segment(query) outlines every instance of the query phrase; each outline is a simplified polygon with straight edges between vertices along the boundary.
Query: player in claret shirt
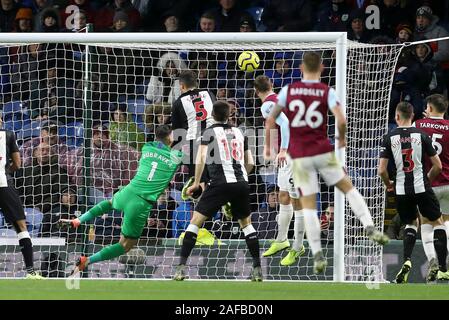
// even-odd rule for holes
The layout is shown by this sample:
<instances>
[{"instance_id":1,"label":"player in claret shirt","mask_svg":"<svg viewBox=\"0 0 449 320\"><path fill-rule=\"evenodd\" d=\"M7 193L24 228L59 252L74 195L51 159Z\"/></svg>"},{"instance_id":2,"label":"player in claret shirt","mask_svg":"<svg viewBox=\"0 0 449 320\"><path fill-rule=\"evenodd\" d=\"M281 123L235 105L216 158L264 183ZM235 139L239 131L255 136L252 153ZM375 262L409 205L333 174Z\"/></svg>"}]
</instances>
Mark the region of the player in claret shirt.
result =
<instances>
[{"instance_id":1,"label":"player in claret shirt","mask_svg":"<svg viewBox=\"0 0 449 320\"><path fill-rule=\"evenodd\" d=\"M283 87L278 96L277 104L266 121L266 138L264 155L270 157L270 130L275 129L275 120L282 111L290 120L290 141L288 152L293 160L293 177L295 186L299 190L307 236L314 258L314 273L324 272L327 262L322 252L320 233L320 224L317 213L316 196L320 189L317 173L322 177L328 186L335 186L345 194L352 210L362 223L369 238L382 245L388 242L388 237L381 232L375 229L371 215L364 199L352 183L337 159L334 150L334 146L330 143L327 133L327 115L329 109L334 115L338 125L339 135L336 139L340 148L345 147L346 143L346 120L341 106L338 100L335 90L320 81L321 74L324 67L320 55L315 52L305 52L301 66L303 76L302 80Z\"/></svg>"}]
</instances>

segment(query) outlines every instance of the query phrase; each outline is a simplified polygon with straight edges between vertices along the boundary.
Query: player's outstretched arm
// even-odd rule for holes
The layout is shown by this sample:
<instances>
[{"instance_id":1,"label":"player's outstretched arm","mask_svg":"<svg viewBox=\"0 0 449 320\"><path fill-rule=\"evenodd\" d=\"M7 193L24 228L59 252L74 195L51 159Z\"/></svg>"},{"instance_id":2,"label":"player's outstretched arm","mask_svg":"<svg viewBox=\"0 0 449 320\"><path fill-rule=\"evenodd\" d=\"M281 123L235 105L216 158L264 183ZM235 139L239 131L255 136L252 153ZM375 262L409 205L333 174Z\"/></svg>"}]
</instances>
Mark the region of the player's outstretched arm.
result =
<instances>
[{"instance_id":1,"label":"player's outstretched arm","mask_svg":"<svg viewBox=\"0 0 449 320\"><path fill-rule=\"evenodd\" d=\"M278 104L276 104L272 110L270 114L266 119L265 126L265 137L264 152L264 156L266 160L270 160L271 158L271 130L276 128L276 120L281 112L283 108L283 107Z\"/></svg>"},{"instance_id":2,"label":"player's outstretched arm","mask_svg":"<svg viewBox=\"0 0 449 320\"><path fill-rule=\"evenodd\" d=\"M385 158L380 158L379 163L378 170L378 174L381 178L383 182L387 188L387 192L388 190L390 192L394 190L394 182L390 180L387 168L388 166L389 159Z\"/></svg>"},{"instance_id":3,"label":"player's outstretched arm","mask_svg":"<svg viewBox=\"0 0 449 320\"><path fill-rule=\"evenodd\" d=\"M281 112L276 119L276 124L279 125L281 133L281 138L280 149L278 154L276 158L276 163L277 163L279 167L283 167L286 163L287 154L287 150L289 145L290 135L289 121L287 117L284 113Z\"/></svg>"},{"instance_id":4,"label":"player's outstretched arm","mask_svg":"<svg viewBox=\"0 0 449 320\"><path fill-rule=\"evenodd\" d=\"M192 195L196 189L197 190L200 187L200 183L201 179L205 166L208 148L208 146L206 145L200 145L197 154L196 158L195 175L194 182L192 186L187 189L187 193L188 195Z\"/></svg>"},{"instance_id":5,"label":"player's outstretched arm","mask_svg":"<svg viewBox=\"0 0 449 320\"><path fill-rule=\"evenodd\" d=\"M347 122L341 106L340 105L336 105L336 106L330 109L333 114L335 117L337 125L338 131L338 137L335 138L338 140L338 148L342 148L346 146L346 136Z\"/></svg>"},{"instance_id":6,"label":"player's outstretched arm","mask_svg":"<svg viewBox=\"0 0 449 320\"><path fill-rule=\"evenodd\" d=\"M254 159L252 153L250 149L247 149L244 154L244 158L245 168L247 172L247 174L250 174L254 167Z\"/></svg>"},{"instance_id":7,"label":"player's outstretched arm","mask_svg":"<svg viewBox=\"0 0 449 320\"><path fill-rule=\"evenodd\" d=\"M432 166L427 175L430 182L431 182L441 173L442 169L442 164L440 159L438 155L437 154L429 158L431 162Z\"/></svg>"}]
</instances>

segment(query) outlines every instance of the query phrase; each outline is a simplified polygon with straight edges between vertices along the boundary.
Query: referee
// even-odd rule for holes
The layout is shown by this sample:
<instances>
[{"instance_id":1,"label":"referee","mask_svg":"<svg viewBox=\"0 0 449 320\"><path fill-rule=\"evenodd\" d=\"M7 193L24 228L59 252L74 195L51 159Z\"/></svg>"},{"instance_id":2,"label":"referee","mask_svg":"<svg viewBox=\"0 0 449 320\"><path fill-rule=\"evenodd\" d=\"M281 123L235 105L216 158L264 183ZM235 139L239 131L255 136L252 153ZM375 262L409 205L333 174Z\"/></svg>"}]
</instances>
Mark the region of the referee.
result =
<instances>
[{"instance_id":1,"label":"referee","mask_svg":"<svg viewBox=\"0 0 449 320\"><path fill-rule=\"evenodd\" d=\"M33 262L33 249L31 240L27 229L23 205L16 190L14 189L12 179L9 173L19 169L21 165L20 153L16 141L15 136L13 132L2 128L2 118L0 115L0 208L3 212L5 218L7 222L13 225L17 233L21 250L24 260L27 274L25 279L42 279L44 278L34 271Z\"/></svg>"}]
</instances>

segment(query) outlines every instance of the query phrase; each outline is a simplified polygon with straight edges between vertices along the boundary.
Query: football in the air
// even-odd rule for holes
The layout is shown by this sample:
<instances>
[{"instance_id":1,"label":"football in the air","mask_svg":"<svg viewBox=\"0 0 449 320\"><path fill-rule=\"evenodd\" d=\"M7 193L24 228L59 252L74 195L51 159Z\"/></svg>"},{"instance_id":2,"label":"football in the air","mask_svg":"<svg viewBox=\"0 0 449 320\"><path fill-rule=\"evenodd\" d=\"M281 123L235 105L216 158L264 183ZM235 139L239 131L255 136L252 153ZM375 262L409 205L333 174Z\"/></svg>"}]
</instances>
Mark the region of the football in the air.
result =
<instances>
[{"instance_id":1,"label":"football in the air","mask_svg":"<svg viewBox=\"0 0 449 320\"><path fill-rule=\"evenodd\" d=\"M244 51L239 55L238 60L238 66L240 70L247 72L252 72L258 68L260 64L260 60L259 57L256 52L252 51Z\"/></svg>"}]
</instances>

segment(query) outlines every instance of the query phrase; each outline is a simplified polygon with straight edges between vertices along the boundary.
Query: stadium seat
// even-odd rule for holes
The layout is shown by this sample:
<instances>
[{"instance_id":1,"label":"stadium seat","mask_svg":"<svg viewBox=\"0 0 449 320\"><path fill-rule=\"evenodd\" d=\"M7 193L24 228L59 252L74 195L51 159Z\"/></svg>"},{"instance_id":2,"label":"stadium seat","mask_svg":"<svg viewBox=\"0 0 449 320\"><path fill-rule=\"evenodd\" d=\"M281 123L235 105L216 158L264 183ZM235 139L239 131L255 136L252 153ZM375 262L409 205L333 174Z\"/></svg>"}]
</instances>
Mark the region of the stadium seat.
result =
<instances>
[{"instance_id":1,"label":"stadium seat","mask_svg":"<svg viewBox=\"0 0 449 320\"><path fill-rule=\"evenodd\" d=\"M18 131L17 136L17 140L25 141L33 137L40 137L41 123L40 121L31 121L22 127L20 131Z\"/></svg>"},{"instance_id":2,"label":"stadium seat","mask_svg":"<svg viewBox=\"0 0 449 320\"><path fill-rule=\"evenodd\" d=\"M259 31L265 31L265 27L262 22L262 16L264 9L264 7L258 6L253 6L255 7L251 7L246 10L252 17L256 25L256 30Z\"/></svg>"},{"instance_id":3,"label":"stadium seat","mask_svg":"<svg viewBox=\"0 0 449 320\"><path fill-rule=\"evenodd\" d=\"M65 126L60 126L59 129L59 135L66 143L69 148L74 148L79 147L83 144L84 134L84 130L83 123L79 122L75 122L73 123L69 123Z\"/></svg>"},{"instance_id":4,"label":"stadium seat","mask_svg":"<svg viewBox=\"0 0 449 320\"><path fill-rule=\"evenodd\" d=\"M18 101L12 101L4 104L3 109L3 117L4 121L12 120L22 114L22 102Z\"/></svg>"},{"instance_id":5,"label":"stadium seat","mask_svg":"<svg viewBox=\"0 0 449 320\"><path fill-rule=\"evenodd\" d=\"M133 121L137 123L144 123L145 108L146 108L147 103L145 99L131 99L126 101L127 105L127 110L130 115L131 113L133 117Z\"/></svg>"}]
</instances>

